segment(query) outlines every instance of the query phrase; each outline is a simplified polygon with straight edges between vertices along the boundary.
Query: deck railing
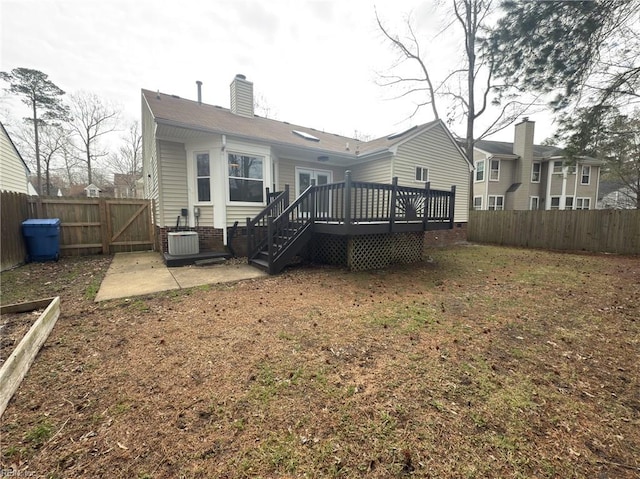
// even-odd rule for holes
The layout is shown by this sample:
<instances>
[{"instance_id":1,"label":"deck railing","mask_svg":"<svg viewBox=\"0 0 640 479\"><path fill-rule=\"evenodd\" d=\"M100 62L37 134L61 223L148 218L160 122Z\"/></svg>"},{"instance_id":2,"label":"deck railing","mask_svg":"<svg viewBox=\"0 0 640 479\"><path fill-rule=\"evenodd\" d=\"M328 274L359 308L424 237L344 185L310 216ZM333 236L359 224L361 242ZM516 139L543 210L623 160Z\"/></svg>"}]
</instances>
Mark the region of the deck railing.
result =
<instances>
[{"instance_id":1,"label":"deck railing","mask_svg":"<svg viewBox=\"0 0 640 479\"><path fill-rule=\"evenodd\" d=\"M268 201L268 206L254 218L247 218L247 254L250 259L256 256L267 244L268 232L268 222L270 218L279 216L289 205L289 186L285 185L284 191L270 193L267 188L266 193Z\"/></svg>"},{"instance_id":2,"label":"deck railing","mask_svg":"<svg viewBox=\"0 0 640 479\"><path fill-rule=\"evenodd\" d=\"M288 188L273 199L265 209L254 219L247 218L247 233L249 245L249 260L261 252L268 253L269 265L283 251L293 244L298 234L307 233L312 224L323 224L340 234L356 234L363 225L376 225L376 232L383 228L388 232L427 229L429 224L453 227L455 195L455 185L448 191L431 189L428 181L423 188L399 186L397 177L389 184L352 181L350 171L346 171L344 182L321 185L312 185L292 203L288 204Z\"/></svg>"}]
</instances>

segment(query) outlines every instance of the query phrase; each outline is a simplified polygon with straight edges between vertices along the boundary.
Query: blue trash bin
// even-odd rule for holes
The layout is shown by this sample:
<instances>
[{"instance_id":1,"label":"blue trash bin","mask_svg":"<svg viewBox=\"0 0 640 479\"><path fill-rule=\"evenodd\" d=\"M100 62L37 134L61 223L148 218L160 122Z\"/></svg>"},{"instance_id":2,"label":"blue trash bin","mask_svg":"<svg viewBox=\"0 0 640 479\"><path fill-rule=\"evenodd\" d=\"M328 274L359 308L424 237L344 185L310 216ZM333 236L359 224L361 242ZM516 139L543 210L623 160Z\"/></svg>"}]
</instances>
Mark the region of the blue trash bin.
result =
<instances>
[{"instance_id":1,"label":"blue trash bin","mask_svg":"<svg viewBox=\"0 0 640 479\"><path fill-rule=\"evenodd\" d=\"M27 248L27 262L36 261L36 262L55 261L59 260L60 244L60 219L56 218L52 219L30 219L23 221L22 226L23 236L25 240Z\"/></svg>"}]
</instances>

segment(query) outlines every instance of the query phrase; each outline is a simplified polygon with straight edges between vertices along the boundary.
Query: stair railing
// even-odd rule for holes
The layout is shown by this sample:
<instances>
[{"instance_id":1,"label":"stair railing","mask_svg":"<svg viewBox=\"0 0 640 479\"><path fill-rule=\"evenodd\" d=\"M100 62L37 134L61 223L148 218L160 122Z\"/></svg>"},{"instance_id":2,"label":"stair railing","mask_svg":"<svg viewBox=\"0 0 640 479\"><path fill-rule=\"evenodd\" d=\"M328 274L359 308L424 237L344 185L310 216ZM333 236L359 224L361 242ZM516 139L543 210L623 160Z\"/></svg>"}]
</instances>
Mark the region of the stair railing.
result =
<instances>
[{"instance_id":1,"label":"stair railing","mask_svg":"<svg viewBox=\"0 0 640 479\"><path fill-rule=\"evenodd\" d=\"M267 193L269 200L268 205L254 218L246 218L247 238L247 255L249 259L255 258L267 243L268 235L268 218L279 216L289 205L289 185L285 185L284 191L277 193Z\"/></svg>"}]
</instances>

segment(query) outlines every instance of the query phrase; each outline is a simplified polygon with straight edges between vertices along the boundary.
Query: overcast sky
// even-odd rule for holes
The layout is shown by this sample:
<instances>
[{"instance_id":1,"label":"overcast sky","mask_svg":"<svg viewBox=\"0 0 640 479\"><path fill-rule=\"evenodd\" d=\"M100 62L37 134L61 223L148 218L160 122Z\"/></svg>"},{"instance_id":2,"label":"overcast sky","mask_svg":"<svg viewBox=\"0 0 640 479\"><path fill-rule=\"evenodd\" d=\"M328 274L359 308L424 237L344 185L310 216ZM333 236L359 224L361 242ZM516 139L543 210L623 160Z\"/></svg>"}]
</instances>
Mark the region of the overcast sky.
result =
<instances>
[{"instance_id":1,"label":"overcast sky","mask_svg":"<svg viewBox=\"0 0 640 479\"><path fill-rule=\"evenodd\" d=\"M7 71L17 67L33 68L48 74L50 79L67 93L86 90L119 104L127 118L138 119L140 115L140 89L145 88L196 100L196 80L203 81L203 102L229 107L229 85L235 74L241 73L254 83L254 91L276 119L350 136L356 132L377 137L434 119L427 107L412 119L408 119L418 98L392 99L398 93L378 86L375 79L397 59L375 24L374 2L380 16L389 27L399 29L404 17L410 12L438 74L444 75L457 65L459 54L449 33L433 38L444 24L432 8L435 1L387 0L338 0L318 1L284 0L210 0L0 0L0 70ZM18 105L3 93L0 117L22 118ZM551 131L550 126L537 122L535 142L541 142ZM493 139L512 141L513 132L510 128ZM454 133L464 135L462 125L452 125Z\"/></svg>"}]
</instances>

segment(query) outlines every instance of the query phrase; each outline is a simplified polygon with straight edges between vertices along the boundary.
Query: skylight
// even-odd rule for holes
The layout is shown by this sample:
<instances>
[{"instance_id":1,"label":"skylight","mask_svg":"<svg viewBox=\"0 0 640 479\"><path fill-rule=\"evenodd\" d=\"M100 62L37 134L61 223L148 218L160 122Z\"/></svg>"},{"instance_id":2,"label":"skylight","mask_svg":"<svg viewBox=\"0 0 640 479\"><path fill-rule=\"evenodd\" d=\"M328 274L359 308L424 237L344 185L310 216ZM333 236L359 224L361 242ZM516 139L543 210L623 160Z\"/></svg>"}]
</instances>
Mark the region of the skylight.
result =
<instances>
[{"instance_id":1,"label":"skylight","mask_svg":"<svg viewBox=\"0 0 640 479\"><path fill-rule=\"evenodd\" d=\"M292 130L293 133L307 140L311 141L320 142L319 138L316 137L306 132L297 130Z\"/></svg>"},{"instance_id":2,"label":"skylight","mask_svg":"<svg viewBox=\"0 0 640 479\"><path fill-rule=\"evenodd\" d=\"M417 125L406 130L392 134L386 139L390 140L401 137L406 134L416 129L417 127Z\"/></svg>"}]
</instances>

